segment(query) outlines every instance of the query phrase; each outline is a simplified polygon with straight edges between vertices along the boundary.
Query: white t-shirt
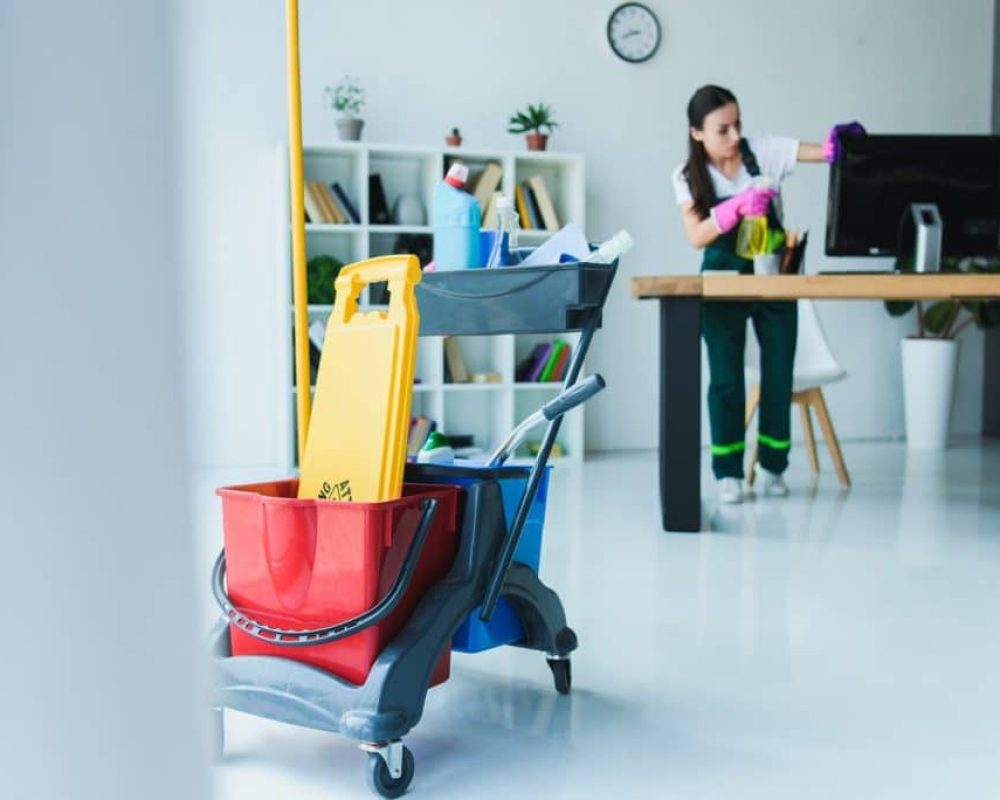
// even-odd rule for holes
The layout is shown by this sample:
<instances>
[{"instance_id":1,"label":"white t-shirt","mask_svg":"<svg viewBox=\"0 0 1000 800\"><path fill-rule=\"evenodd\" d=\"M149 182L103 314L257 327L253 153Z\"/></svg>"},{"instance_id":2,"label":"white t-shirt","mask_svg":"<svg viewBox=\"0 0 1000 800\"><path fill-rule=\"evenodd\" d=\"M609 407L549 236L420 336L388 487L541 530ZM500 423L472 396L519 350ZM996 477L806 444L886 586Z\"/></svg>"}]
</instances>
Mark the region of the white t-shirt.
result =
<instances>
[{"instance_id":1,"label":"white t-shirt","mask_svg":"<svg viewBox=\"0 0 1000 800\"><path fill-rule=\"evenodd\" d=\"M746 137L751 150L755 155L761 176L768 177L778 184L793 171L797 160L799 140L791 138L764 135ZM708 169L716 195L720 199L732 196L752 186L752 178L743 164L733 180L729 180L709 162ZM683 174L685 164L681 164L673 171L672 180L677 204L681 205L692 200L689 184Z\"/></svg>"}]
</instances>

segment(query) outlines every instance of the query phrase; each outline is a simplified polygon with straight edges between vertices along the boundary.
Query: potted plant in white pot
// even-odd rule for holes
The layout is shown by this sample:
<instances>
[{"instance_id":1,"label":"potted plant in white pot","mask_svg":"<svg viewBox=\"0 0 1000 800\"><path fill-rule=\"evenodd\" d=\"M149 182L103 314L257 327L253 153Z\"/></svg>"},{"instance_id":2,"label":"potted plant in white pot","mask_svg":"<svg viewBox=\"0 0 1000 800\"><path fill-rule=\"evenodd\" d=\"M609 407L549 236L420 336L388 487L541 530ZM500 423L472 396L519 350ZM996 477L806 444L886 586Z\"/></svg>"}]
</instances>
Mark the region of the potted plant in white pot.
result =
<instances>
[{"instance_id":1,"label":"potted plant in white pot","mask_svg":"<svg viewBox=\"0 0 1000 800\"><path fill-rule=\"evenodd\" d=\"M902 316L916 309L917 332L901 341L906 435L908 448L920 450L943 450L947 443L959 348L958 335L973 324L982 329L1000 324L1000 302L941 300L926 305L920 301L885 301L886 308L892 316ZM941 272L1000 273L1000 259L965 258L961 259L943 259ZM898 267L903 271L913 271L910 262L899 262Z\"/></svg>"},{"instance_id":2,"label":"potted plant in white pot","mask_svg":"<svg viewBox=\"0 0 1000 800\"><path fill-rule=\"evenodd\" d=\"M552 112L550 107L540 102L537 106L529 104L525 111L518 111L510 117L508 124L508 132L514 134L526 134L526 141L528 150L542 151L546 149L548 133L542 133L543 129L550 131L559 126L552 117Z\"/></svg>"},{"instance_id":3,"label":"potted plant in white pot","mask_svg":"<svg viewBox=\"0 0 1000 800\"><path fill-rule=\"evenodd\" d=\"M342 81L335 87L325 86L324 94L331 108L340 115L337 121L338 133L341 139L347 141L355 141L360 140L364 122L359 115L365 103L365 93L357 77L346 75Z\"/></svg>"}]
</instances>

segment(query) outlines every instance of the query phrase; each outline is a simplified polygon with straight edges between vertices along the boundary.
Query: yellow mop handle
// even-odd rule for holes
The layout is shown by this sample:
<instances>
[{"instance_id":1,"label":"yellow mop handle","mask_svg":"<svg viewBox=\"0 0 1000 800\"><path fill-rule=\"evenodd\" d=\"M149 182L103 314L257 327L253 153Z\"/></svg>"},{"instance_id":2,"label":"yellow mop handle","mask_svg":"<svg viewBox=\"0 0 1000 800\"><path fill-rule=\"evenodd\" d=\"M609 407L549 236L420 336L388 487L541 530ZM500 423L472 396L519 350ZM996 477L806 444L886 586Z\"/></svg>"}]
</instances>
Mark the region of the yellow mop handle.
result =
<instances>
[{"instance_id":1,"label":"yellow mop handle","mask_svg":"<svg viewBox=\"0 0 1000 800\"><path fill-rule=\"evenodd\" d=\"M303 181L303 169L300 72L298 32L298 0L286 0L288 112L293 285L295 364L297 394L297 442L298 462L302 463L309 424L311 407L308 332L308 308Z\"/></svg>"}]
</instances>

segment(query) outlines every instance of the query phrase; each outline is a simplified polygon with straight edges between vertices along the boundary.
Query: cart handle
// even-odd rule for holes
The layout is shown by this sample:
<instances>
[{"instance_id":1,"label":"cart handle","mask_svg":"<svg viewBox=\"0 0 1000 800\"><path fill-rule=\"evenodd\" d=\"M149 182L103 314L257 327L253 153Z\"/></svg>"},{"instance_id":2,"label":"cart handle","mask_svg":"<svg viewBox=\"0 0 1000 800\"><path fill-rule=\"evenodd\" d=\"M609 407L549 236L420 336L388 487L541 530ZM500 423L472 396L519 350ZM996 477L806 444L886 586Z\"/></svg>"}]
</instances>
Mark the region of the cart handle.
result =
<instances>
[{"instance_id":1,"label":"cart handle","mask_svg":"<svg viewBox=\"0 0 1000 800\"><path fill-rule=\"evenodd\" d=\"M214 565L212 576L212 588L215 599L227 620L254 638L272 644L290 647L314 646L338 640L354 634L379 622L394 610L408 588L438 506L437 499L429 498L422 501L422 516L397 578L391 589L375 606L352 618L324 628L299 630L274 628L252 619L241 612L231 602L227 594L224 582L226 570L225 551L221 551Z\"/></svg>"}]
</instances>

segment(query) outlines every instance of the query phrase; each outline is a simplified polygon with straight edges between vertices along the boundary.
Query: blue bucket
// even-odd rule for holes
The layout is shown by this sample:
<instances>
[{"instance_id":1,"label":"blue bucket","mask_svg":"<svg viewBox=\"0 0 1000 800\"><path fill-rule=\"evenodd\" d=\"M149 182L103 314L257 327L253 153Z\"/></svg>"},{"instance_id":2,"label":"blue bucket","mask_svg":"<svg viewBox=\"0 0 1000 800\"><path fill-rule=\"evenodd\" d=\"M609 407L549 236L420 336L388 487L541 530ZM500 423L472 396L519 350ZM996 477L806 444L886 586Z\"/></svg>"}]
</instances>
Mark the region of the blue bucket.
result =
<instances>
[{"instance_id":1,"label":"blue bucket","mask_svg":"<svg viewBox=\"0 0 1000 800\"><path fill-rule=\"evenodd\" d=\"M460 462L453 466L440 464L419 466L419 479L420 483L445 483L464 487L478 481L496 480L500 488L507 527L511 528L528 480L530 468L522 466L489 467L469 462ZM490 622L484 622L479 618L480 608L474 609L455 633L452 642L452 650L460 652L479 652L507 644L516 644L524 639L524 632L516 613L506 598L501 597ZM551 467L546 465L512 560L528 566L537 573L539 566L549 478Z\"/></svg>"}]
</instances>

